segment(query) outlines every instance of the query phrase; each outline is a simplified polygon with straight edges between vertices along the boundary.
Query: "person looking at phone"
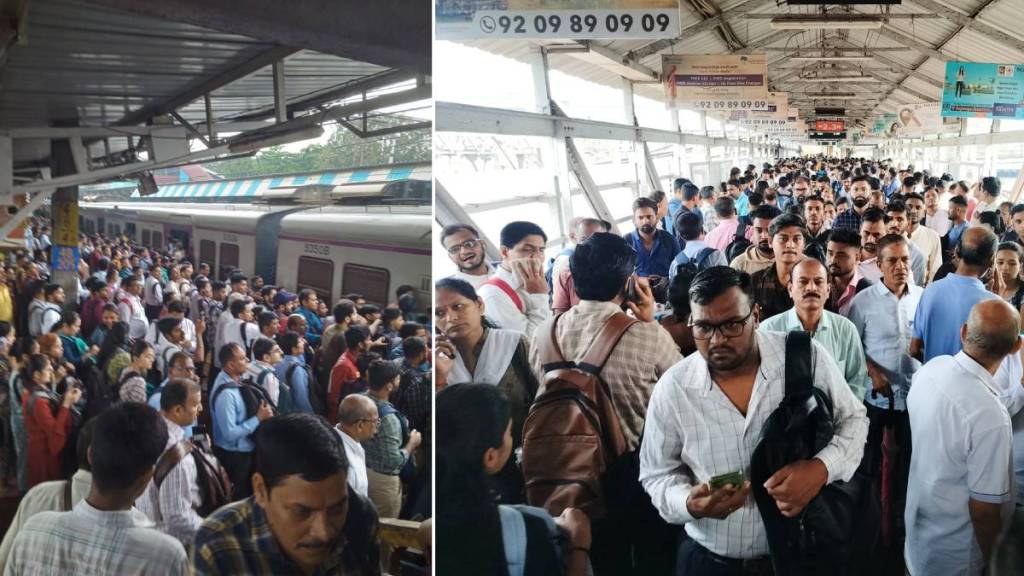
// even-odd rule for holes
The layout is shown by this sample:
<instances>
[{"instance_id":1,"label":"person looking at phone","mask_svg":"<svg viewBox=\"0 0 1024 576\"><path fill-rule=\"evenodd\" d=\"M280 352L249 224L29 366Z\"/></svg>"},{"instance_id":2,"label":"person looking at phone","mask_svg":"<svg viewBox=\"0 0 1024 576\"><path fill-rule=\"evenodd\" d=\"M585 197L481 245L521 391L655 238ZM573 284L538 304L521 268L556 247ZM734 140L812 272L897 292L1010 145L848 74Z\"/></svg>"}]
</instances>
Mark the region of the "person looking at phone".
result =
<instances>
[{"instance_id":1,"label":"person looking at phone","mask_svg":"<svg viewBox=\"0 0 1024 576\"><path fill-rule=\"evenodd\" d=\"M681 250L678 240L668 232L657 228L657 216L658 206L652 199L640 197L633 202L633 223L636 229L623 236L636 253L635 274L642 277L649 277L653 276L667 278L672 261Z\"/></svg>"},{"instance_id":2,"label":"person looking at phone","mask_svg":"<svg viewBox=\"0 0 1024 576\"><path fill-rule=\"evenodd\" d=\"M626 240L614 234L596 232L585 242L578 245L570 259L570 268L581 302L559 317L555 328L554 339L566 361L579 362L605 324L625 307L640 321L629 328L615 346L600 372L602 379L608 386L626 443L627 453L637 449L651 392L659 377L682 358L669 332L655 322L653 294L646 278L634 274L637 254ZM648 517L640 513L629 519L612 514L594 523L594 551L592 557L597 575L628 573L622 558L636 557L650 563L640 573L661 573L658 563L667 549L655 538L638 538L638 534L648 534L654 525L666 528L651 508ZM539 379L545 374L540 355L535 348L531 353L531 366ZM643 516L646 526L631 524ZM606 500L616 497L606 493Z\"/></svg>"},{"instance_id":3,"label":"person looking at phone","mask_svg":"<svg viewBox=\"0 0 1024 576\"><path fill-rule=\"evenodd\" d=\"M687 567L687 576L772 573L766 531L750 490L750 482L738 480L749 476L749 463L767 420L785 395L785 334L757 331L761 314L752 297L751 275L726 267L714 267L697 274L690 288L691 324L698 351L671 368L656 384L649 405L640 453L640 481L663 519L684 526L689 536L681 545L676 565ZM849 480L860 463L867 431L864 405L854 396L833 358L818 342L812 342L813 385L832 397L835 433L829 444L812 459L797 461L780 469L765 484L782 514L795 518L825 484L839 480Z\"/></svg>"},{"instance_id":4,"label":"person looking at phone","mask_svg":"<svg viewBox=\"0 0 1024 576\"><path fill-rule=\"evenodd\" d=\"M543 272L547 236L541 228L534 223L522 221L514 221L502 228L500 235L501 264L493 275L479 285L478 293L488 311L488 317L503 329L521 332L530 337L538 326L550 316L548 297L549 288Z\"/></svg>"}]
</instances>

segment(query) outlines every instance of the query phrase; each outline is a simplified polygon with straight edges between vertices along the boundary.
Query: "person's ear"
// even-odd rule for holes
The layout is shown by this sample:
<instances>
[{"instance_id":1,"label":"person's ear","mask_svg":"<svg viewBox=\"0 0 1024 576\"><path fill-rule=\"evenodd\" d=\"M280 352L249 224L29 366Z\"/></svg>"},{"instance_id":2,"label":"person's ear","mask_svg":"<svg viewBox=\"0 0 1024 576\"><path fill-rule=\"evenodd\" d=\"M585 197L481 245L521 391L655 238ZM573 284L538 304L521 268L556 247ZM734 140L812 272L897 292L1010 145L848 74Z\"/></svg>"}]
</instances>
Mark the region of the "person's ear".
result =
<instances>
[{"instance_id":1,"label":"person's ear","mask_svg":"<svg viewBox=\"0 0 1024 576\"><path fill-rule=\"evenodd\" d=\"M507 260L509 257L510 249L503 245L501 246L500 247L500 253L502 260Z\"/></svg>"},{"instance_id":2,"label":"person's ear","mask_svg":"<svg viewBox=\"0 0 1024 576\"><path fill-rule=\"evenodd\" d=\"M500 455L501 447L490 447L485 450L483 457L484 470L487 475L493 475L499 472L502 468L504 464Z\"/></svg>"},{"instance_id":3,"label":"person's ear","mask_svg":"<svg viewBox=\"0 0 1024 576\"><path fill-rule=\"evenodd\" d=\"M1016 354L1020 352L1022 345L1023 344L1020 336L1019 335L1011 351L1011 354Z\"/></svg>"},{"instance_id":4,"label":"person's ear","mask_svg":"<svg viewBox=\"0 0 1024 576\"><path fill-rule=\"evenodd\" d=\"M252 474L251 481L253 490L253 494L256 501L261 507L266 508L269 503L269 490L266 485L265 480L261 473L256 472Z\"/></svg>"},{"instance_id":5,"label":"person's ear","mask_svg":"<svg viewBox=\"0 0 1024 576\"><path fill-rule=\"evenodd\" d=\"M962 342L966 341L968 333L968 327L966 323L965 323L961 325L960 332L960 338L961 342Z\"/></svg>"}]
</instances>

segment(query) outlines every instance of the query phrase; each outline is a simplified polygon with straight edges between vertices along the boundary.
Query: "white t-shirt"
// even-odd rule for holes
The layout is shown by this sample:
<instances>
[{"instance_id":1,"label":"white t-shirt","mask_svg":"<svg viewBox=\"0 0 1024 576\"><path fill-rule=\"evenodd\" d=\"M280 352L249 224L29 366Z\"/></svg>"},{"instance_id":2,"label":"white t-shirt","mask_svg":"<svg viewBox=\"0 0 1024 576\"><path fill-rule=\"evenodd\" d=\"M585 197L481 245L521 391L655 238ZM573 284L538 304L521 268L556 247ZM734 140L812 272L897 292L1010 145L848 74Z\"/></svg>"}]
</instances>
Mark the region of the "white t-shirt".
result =
<instances>
[{"instance_id":1,"label":"white t-shirt","mask_svg":"<svg viewBox=\"0 0 1024 576\"><path fill-rule=\"evenodd\" d=\"M359 442L349 436L340 429L336 428L335 429L342 439L344 445L349 463L348 482L352 489L364 497L368 497L368 481L365 460L365 451Z\"/></svg>"}]
</instances>

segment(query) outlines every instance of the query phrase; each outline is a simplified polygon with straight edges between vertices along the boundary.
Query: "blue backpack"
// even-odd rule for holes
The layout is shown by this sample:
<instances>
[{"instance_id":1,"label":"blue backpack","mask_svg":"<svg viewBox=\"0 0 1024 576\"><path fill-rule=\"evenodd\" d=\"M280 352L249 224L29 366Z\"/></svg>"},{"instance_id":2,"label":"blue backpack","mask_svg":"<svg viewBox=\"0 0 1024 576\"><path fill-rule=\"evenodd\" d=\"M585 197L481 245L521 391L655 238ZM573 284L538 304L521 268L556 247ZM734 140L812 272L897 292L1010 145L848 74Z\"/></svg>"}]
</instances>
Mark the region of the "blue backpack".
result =
<instances>
[{"instance_id":1,"label":"blue backpack","mask_svg":"<svg viewBox=\"0 0 1024 576\"><path fill-rule=\"evenodd\" d=\"M568 542L555 523L553 518L544 509L522 505L499 505L499 514L502 530L502 537L509 576L524 576L527 557L527 535L524 514L543 520L554 543L560 562L564 562Z\"/></svg>"}]
</instances>

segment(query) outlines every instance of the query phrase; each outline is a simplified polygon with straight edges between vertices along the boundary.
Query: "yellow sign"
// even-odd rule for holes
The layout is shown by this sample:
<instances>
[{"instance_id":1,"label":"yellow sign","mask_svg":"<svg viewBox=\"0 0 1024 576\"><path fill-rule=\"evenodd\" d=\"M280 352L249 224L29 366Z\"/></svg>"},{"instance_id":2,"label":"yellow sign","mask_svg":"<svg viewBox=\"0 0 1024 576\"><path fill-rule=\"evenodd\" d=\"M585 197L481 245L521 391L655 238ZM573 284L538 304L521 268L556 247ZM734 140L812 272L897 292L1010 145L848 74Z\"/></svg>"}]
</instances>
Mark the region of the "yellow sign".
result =
<instances>
[{"instance_id":1,"label":"yellow sign","mask_svg":"<svg viewBox=\"0 0 1024 576\"><path fill-rule=\"evenodd\" d=\"M78 246L78 206L77 202L72 202L54 201L53 206L54 225L53 244L60 246Z\"/></svg>"}]
</instances>

